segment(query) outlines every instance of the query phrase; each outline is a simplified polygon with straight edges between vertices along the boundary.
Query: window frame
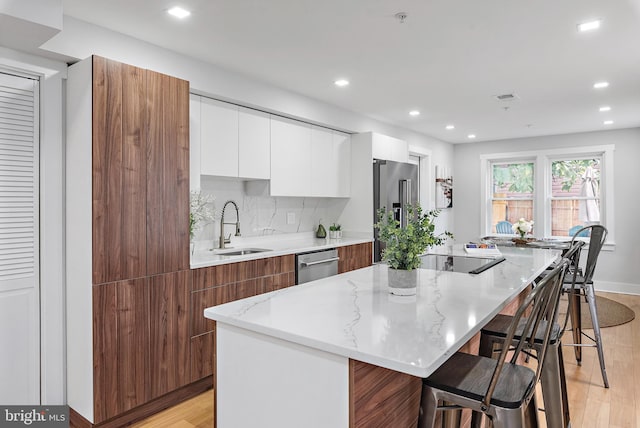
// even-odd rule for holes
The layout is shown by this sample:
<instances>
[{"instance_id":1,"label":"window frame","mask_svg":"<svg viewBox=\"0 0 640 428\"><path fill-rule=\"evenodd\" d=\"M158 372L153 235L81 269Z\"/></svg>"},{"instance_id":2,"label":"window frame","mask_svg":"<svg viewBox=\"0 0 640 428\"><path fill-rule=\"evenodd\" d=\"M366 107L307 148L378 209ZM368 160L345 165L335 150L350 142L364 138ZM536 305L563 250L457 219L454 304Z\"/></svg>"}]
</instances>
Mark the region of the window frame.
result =
<instances>
[{"instance_id":1,"label":"window frame","mask_svg":"<svg viewBox=\"0 0 640 428\"><path fill-rule=\"evenodd\" d=\"M537 206L536 189L536 181L538 173L536 167L536 158L528 158L512 159L493 159L489 161L488 168L488 178L489 184L487 206L486 210L487 220L487 229L491 234L493 223L493 219L489 212L493 212L493 201L531 201L534 212ZM533 190L530 197L510 197L498 198L494 197L494 191L493 186L494 182L493 171L493 167L497 165L508 165L511 164L532 164L533 168ZM513 236L517 236L514 232Z\"/></svg>"},{"instance_id":2,"label":"window frame","mask_svg":"<svg viewBox=\"0 0 640 428\"><path fill-rule=\"evenodd\" d=\"M613 168L615 145L598 145L596 146L570 147L558 149L486 154L480 155L481 191L481 201L480 226L481 236L496 236L492 233L491 216L490 211L493 198L492 185L492 164L497 163L522 162L534 162L534 205L533 209L534 235L537 239L551 238L551 163L557 160L576 159L592 157L596 157L602 160L600 183L601 223L607 227L609 233L605 245L608 250L615 247L614 198L614 172Z\"/></svg>"}]
</instances>

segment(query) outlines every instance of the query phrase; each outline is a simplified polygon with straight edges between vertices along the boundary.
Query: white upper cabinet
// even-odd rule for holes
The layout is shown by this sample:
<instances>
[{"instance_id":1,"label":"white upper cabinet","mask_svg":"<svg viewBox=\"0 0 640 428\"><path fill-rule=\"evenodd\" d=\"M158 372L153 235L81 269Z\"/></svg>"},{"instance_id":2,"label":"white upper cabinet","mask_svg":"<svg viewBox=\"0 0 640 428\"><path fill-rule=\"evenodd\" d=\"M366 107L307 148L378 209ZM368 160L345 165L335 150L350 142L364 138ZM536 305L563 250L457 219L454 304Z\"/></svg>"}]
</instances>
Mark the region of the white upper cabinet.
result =
<instances>
[{"instance_id":1,"label":"white upper cabinet","mask_svg":"<svg viewBox=\"0 0 640 428\"><path fill-rule=\"evenodd\" d=\"M324 197L349 197L351 177L351 146L350 135L299 121L275 116L256 110L191 94L190 103L190 126L191 158L190 186L192 190L200 186L200 175L206 175L247 179L270 179L271 196Z\"/></svg>"},{"instance_id":2,"label":"white upper cabinet","mask_svg":"<svg viewBox=\"0 0 640 428\"><path fill-rule=\"evenodd\" d=\"M367 133L371 135L372 145L372 150L373 158L378 159L400 162L408 162L409 156L408 143L402 140L384 135L375 133Z\"/></svg>"},{"instance_id":3,"label":"white upper cabinet","mask_svg":"<svg viewBox=\"0 0 640 428\"><path fill-rule=\"evenodd\" d=\"M201 174L230 177L238 177L238 141L239 132L238 128L239 120L238 106L202 97L201 102L201 155L200 164Z\"/></svg>"},{"instance_id":4,"label":"white upper cabinet","mask_svg":"<svg viewBox=\"0 0 640 428\"><path fill-rule=\"evenodd\" d=\"M336 187L334 174L332 174L333 166L333 136L331 130L324 128L313 126L311 130L311 191L310 196L330 196Z\"/></svg>"},{"instance_id":5,"label":"white upper cabinet","mask_svg":"<svg viewBox=\"0 0 640 428\"><path fill-rule=\"evenodd\" d=\"M270 130L271 124L270 115L256 110L239 107L239 170L238 174L240 178L261 179L270 179L271 157L271 150L270 143L271 139Z\"/></svg>"},{"instance_id":6,"label":"white upper cabinet","mask_svg":"<svg viewBox=\"0 0 640 428\"><path fill-rule=\"evenodd\" d=\"M312 129L312 145L311 149L312 163L311 173L312 187L311 196L324 197L350 197L350 158L351 154L350 147L350 135L315 126Z\"/></svg>"},{"instance_id":7,"label":"white upper cabinet","mask_svg":"<svg viewBox=\"0 0 640 428\"><path fill-rule=\"evenodd\" d=\"M271 196L311 196L311 126L301 122L272 116L271 123Z\"/></svg>"},{"instance_id":8,"label":"white upper cabinet","mask_svg":"<svg viewBox=\"0 0 640 428\"><path fill-rule=\"evenodd\" d=\"M333 175L335 177L334 188L335 189L334 196L343 197L351 197L351 191L350 187L351 183L351 139L349 134L333 131L333 164L336 165L337 169Z\"/></svg>"},{"instance_id":9,"label":"white upper cabinet","mask_svg":"<svg viewBox=\"0 0 640 428\"><path fill-rule=\"evenodd\" d=\"M350 189L350 167L351 161L350 135L324 128L310 125L297 121L272 116L271 129L271 196L327 197L349 197Z\"/></svg>"}]
</instances>

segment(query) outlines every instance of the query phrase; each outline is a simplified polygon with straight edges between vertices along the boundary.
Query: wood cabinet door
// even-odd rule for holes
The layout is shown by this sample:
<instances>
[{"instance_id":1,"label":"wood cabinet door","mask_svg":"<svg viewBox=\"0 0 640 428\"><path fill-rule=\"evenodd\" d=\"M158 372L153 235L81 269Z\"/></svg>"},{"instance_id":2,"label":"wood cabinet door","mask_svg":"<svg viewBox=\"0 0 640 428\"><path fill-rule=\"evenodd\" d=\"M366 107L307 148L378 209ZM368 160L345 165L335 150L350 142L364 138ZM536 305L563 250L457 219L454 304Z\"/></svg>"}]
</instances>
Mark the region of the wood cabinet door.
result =
<instances>
[{"instance_id":1,"label":"wood cabinet door","mask_svg":"<svg viewBox=\"0 0 640 428\"><path fill-rule=\"evenodd\" d=\"M99 284L143 276L146 272L146 157L147 143L145 123L146 111L146 77L145 70L98 57L93 57L92 177L93 233L92 239L93 251L93 284Z\"/></svg>"},{"instance_id":2,"label":"wood cabinet door","mask_svg":"<svg viewBox=\"0 0 640 428\"><path fill-rule=\"evenodd\" d=\"M149 381L152 374L148 369L150 360L149 347L149 297L146 277L133 280L128 280L93 286L93 350L94 384L94 422L98 423L127 411L148 401L150 397Z\"/></svg>"},{"instance_id":3,"label":"wood cabinet door","mask_svg":"<svg viewBox=\"0 0 640 428\"><path fill-rule=\"evenodd\" d=\"M151 275L189 269L189 85L187 81L182 80L147 70L148 87L147 96L148 113L147 118L148 138L146 187L147 191L146 230L147 254L147 274Z\"/></svg>"},{"instance_id":4,"label":"wood cabinet door","mask_svg":"<svg viewBox=\"0 0 640 428\"><path fill-rule=\"evenodd\" d=\"M190 275L188 270L183 271L160 275L149 278L150 308L149 312L150 326L150 360L148 370L150 374L150 389L152 399L190 383L190 362L189 306L190 289L189 280Z\"/></svg>"},{"instance_id":5,"label":"wood cabinet door","mask_svg":"<svg viewBox=\"0 0 640 428\"><path fill-rule=\"evenodd\" d=\"M372 265L372 243L362 243L342 247L338 247L338 255L340 259L338 265L338 272L342 273L358 269Z\"/></svg>"}]
</instances>

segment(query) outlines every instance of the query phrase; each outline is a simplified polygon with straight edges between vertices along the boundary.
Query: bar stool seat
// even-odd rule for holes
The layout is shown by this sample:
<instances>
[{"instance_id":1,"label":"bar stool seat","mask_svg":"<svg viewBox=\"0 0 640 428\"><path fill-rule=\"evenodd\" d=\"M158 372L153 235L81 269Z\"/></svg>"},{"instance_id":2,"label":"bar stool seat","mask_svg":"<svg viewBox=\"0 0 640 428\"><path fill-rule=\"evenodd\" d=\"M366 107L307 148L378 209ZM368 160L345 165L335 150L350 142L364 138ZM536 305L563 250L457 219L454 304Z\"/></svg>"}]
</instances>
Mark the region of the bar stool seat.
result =
<instances>
[{"instance_id":1,"label":"bar stool seat","mask_svg":"<svg viewBox=\"0 0 640 428\"><path fill-rule=\"evenodd\" d=\"M553 323L549 339L548 350L542 370L540 381L541 381L546 421L548 427L569 427L570 419L566 383L562 351L561 340L563 329L558 323ZM498 315L484 327L481 332L479 355L491 358L494 353L495 345L503 346L512 317L508 315ZM543 333L546 329L547 321L542 321L534 339L532 348L539 356L544 339ZM515 340L519 339L527 319L522 319L516 332ZM478 413L474 415L474 420L479 417Z\"/></svg>"}]
</instances>

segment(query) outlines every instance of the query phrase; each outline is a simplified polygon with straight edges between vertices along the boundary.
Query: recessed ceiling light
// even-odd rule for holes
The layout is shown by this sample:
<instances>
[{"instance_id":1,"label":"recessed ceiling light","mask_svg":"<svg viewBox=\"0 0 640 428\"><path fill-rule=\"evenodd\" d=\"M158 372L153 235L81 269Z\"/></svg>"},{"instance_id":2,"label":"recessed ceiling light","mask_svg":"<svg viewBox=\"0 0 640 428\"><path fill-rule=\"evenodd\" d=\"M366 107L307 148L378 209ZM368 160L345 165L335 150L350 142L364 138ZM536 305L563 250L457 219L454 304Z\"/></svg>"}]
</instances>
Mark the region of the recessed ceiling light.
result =
<instances>
[{"instance_id":1,"label":"recessed ceiling light","mask_svg":"<svg viewBox=\"0 0 640 428\"><path fill-rule=\"evenodd\" d=\"M602 112L607 112L611 110L611 107L609 106L603 106L599 108L599 111Z\"/></svg>"},{"instance_id":2,"label":"recessed ceiling light","mask_svg":"<svg viewBox=\"0 0 640 428\"><path fill-rule=\"evenodd\" d=\"M416 110L413 110L409 112L409 115L414 116L418 116L420 115L420 111Z\"/></svg>"},{"instance_id":3,"label":"recessed ceiling light","mask_svg":"<svg viewBox=\"0 0 640 428\"><path fill-rule=\"evenodd\" d=\"M348 86L350 82L348 80L344 79L339 79L335 81L334 84L339 87L343 87Z\"/></svg>"},{"instance_id":4,"label":"recessed ceiling light","mask_svg":"<svg viewBox=\"0 0 640 428\"><path fill-rule=\"evenodd\" d=\"M455 129L455 126L450 124L451 125L447 125L445 128L448 130L452 130Z\"/></svg>"},{"instance_id":5,"label":"recessed ceiling light","mask_svg":"<svg viewBox=\"0 0 640 428\"><path fill-rule=\"evenodd\" d=\"M603 82L598 82L593 85L594 88L597 89L607 88L609 85L609 83L605 81L601 81Z\"/></svg>"},{"instance_id":6,"label":"recessed ceiling light","mask_svg":"<svg viewBox=\"0 0 640 428\"><path fill-rule=\"evenodd\" d=\"M598 29L599 28L601 24L601 20L595 20L591 21L578 24L577 27L579 32L584 32Z\"/></svg>"},{"instance_id":7,"label":"recessed ceiling light","mask_svg":"<svg viewBox=\"0 0 640 428\"><path fill-rule=\"evenodd\" d=\"M605 125L612 125L614 123L613 120L607 120L602 123Z\"/></svg>"},{"instance_id":8,"label":"recessed ceiling light","mask_svg":"<svg viewBox=\"0 0 640 428\"><path fill-rule=\"evenodd\" d=\"M167 10L167 14L168 13L178 18L183 19L189 16L190 16L191 12L178 6L172 8Z\"/></svg>"},{"instance_id":9,"label":"recessed ceiling light","mask_svg":"<svg viewBox=\"0 0 640 428\"><path fill-rule=\"evenodd\" d=\"M470 134L466 137L470 139L475 139L476 137L476 135L474 134Z\"/></svg>"}]
</instances>

